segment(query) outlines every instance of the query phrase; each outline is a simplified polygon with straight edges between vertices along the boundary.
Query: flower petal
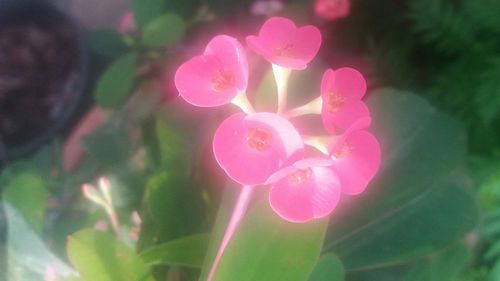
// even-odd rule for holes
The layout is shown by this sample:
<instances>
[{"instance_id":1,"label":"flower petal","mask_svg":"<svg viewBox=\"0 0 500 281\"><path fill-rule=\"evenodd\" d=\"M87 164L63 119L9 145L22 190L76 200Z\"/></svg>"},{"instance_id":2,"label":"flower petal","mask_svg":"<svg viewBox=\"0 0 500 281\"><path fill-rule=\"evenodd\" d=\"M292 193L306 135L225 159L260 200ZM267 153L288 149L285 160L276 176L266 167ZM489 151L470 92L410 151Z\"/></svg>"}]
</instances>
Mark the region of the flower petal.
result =
<instances>
[{"instance_id":1,"label":"flower petal","mask_svg":"<svg viewBox=\"0 0 500 281\"><path fill-rule=\"evenodd\" d=\"M275 114L269 113L258 113L247 115L239 113L229 117L220 125L215 134L213 144L213 148L216 159L220 166L224 169L228 176L237 182L244 185L255 185L264 184L271 175L287 163L301 158L303 153L303 142L298 132L289 121Z\"/></svg>"},{"instance_id":2,"label":"flower petal","mask_svg":"<svg viewBox=\"0 0 500 281\"><path fill-rule=\"evenodd\" d=\"M237 39L226 35L218 35L211 40L204 51L204 55L216 57L221 63L225 69L234 73L236 85L237 89L241 92L246 91L248 80L248 62L244 48Z\"/></svg>"},{"instance_id":3,"label":"flower petal","mask_svg":"<svg viewBox=\"0 0 500 281\"><path fill-rule=\"evenodd\" d=\"M357 100L361 99L365 95L367 87L366 81L361 73L355 69L347 67L343 67L345 68L340 68L334 71L331 69L326 70L323 76L321 84L321 94L324 100L326 101L328 97L332 93L340 97L345 100L351 100L349 99Z\"/></svg>"},{"instance_id":4,"label":"flower petal","mask_svg":"<svg viewBox=\"0 0 500 281\"><path fill-rule=\"evenodd\" d=\"M246 90L248 78L248 63L242 47L234 38L225 35L221 35L213 38L207 46L203 55L195 57L180 66L175 75L175 85L181 96L188 102L196 106L205 107L210 107L217 106L229 103L238 93Z\"/></svg>"},{"instance_id":5,"label":"flower petal","mask_svg":"<svg viewBox=\"0 0 500 281\"><path fill-rule=\"evenodd\" d=\"M370 113L368 108L365 103L359 100L347 100L336 112L332 112L327 104L323 103L322 110L322 118L325 129L329 132L333 134L337 133L337 129L347 129L360 120L364 120L364 130L369 126L371 122Z\"/></svg>"},{"instance_id":6,"label":"flower petal","mask_svg":"<svg viewBox=\"0 0 500 281\"><path fill-rule=\"evenodd\" d=\"M279 216L288 221L298 223L306 222L310 220L324 217L330 214L336 206L340 197L340 185L336 176L331 169L323 167L313 167L306 171L298 169L293 173L274 184L270 192L269 199L272 208ZM303 173L308 173L306 178L303 177ZM298 178L296 173L301 173Z\"/></svg>"},{"instance_id":7,"label":"flower petal","mask_svg":"<svg viewBox=\"0 0 500 281\"><path fill-rule=\"evenodd\" d=\"M266 21L261 28L258 36L247 36L247 42L249 47L262 56L271 63L290 69L296 69L300 70L306 68L308 63L314 58L319 50L321 43L321 34L317 28L310 25L299 28L289 19L278 17L273 17Z\"/></svg>"},{"instance_id":8,"label":"flower petal","mask_svg":"<svg viewBox=\"0 0 500 281\"><path fill-rule=\"evenodd\" d=\"M363 192L378 170L380 166L381 152L379 143L375 137L370 133L366 131L353 131L345 138L340 138L341 143L335 145L336 149L332 151L332 156L334 163L332 167L338 176L341 184L342 192L351 195L355 195Z\"/></svg>"}]
</instances>

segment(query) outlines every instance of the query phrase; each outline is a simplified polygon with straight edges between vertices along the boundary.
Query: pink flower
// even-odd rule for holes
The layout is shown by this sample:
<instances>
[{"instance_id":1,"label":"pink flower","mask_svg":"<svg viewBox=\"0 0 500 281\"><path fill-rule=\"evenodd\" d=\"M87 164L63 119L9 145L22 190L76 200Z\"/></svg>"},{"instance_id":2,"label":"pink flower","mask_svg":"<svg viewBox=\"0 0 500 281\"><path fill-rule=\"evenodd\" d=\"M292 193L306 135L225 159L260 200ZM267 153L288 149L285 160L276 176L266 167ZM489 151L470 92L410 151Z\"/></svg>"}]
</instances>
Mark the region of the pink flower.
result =
<instances>
[{"instance_id":1,"label":"pink flower","mask_svg":"<svg viewBox=\"0 0 500 281\"><path fill-rule=\"evenodd\" d=\"M362 118L369 116L369 111L367 107L360 99L365 95L366 89L366 82L362 75L356 70L352 68L341 68L334 71L330 68L324 73L321 84L322 108L322 117L325 128L331 133L336 133L338 128L345 129L349 128L353 123Z\"/></svg>"},{"instance_id":2,"label":"pink flower","mask_svg":"<svg viewBox=\"0 0 500 281\"><path fill-rule=\"evenodd\" d=\"M380 166L381 156L381 152L379 143L375 137L370 133L364 130L356 130L356 124L338 138L334 144L330 148L330 155L333 161L332 169L337 175L339 179L343 193L351 195L356 195L363 192L378 170Z\"/></svg>"},{"instance_id":3,"label":"pink flower","mask_svg":"<svg viewBox=\"0 0 500 281\"><path fill-rule=\"evenodd\" d=\"M259 32L259 36L247 36L247 42L249 47L273 64L286 68L291 69L301 70L306 68L308 63L314 58L319 50L321 43L321 34L316 27L309 25L297 28L291 20L280 17L274 17L267 20L263 25Z\"/></svg>"},{"instance_id":4,"label":"pink flower","mask_svg":"<svg viewBox=\"0 0 500 281\"><path fill-rule=\"evenodd\" d=\"M306 222L313 219L318 219L327 216L334 210L340 199L340 185L339 180L333 170L328 166L332 165L332 161L327 158L311 158L299 161L290 166L279 171L269 178L268 183L273 183L269 197L269 201L272 208L279 216L288 221L298 223Z\"/></svg>"},{"instance_id":5,"label":"pink flower","mask_svg":"<svg viewBox=\"0 0 500 281\"><path fill-rule=\"evenodd\" d=\"M203 55L197 56L188 61L180 66L175 75L175 85L180 94L187 102L196 106L205 107L212 107L226 104L232 101L238 94L246 91L248 79L248 62L243 48L239 42L234 38L224 35L218 35L211 40L206 47Z\"/></svg>"},{"instance_id":6,"label":"pink flower","mask_svg":"<svg viewBox=\"0 0 500 281\"><path fill-rule=\"evenodd\" d=\"M350 11L350 0L316 0L315 7L315 13L320 17L327 20L333 20L338 18L342 18L348 16Z\"/></svg>"},{"instance_id":7,"label":"pink flower","mask_svg":"<svg viewBox=\"0 0 500 281\"><path fill-rule=\"evenodd\" d=\"M135 32L136 28L135 18L133 12L129 10L127 10L122 16L119 23L118 27L118 31L122 33L130 33Z\"/></svg>"},{"instance_id":8,"label":"pink flower","mask_svg":"<svg viewBox=\"0 0 500 281\"><path fill-rule=\"evenodd\" d=\"M300 159L303 154L303 142L299 134L293 125L287 120L276 114L263 112L246 115L242 113L235 114L224 120L217 130L214 137L213 144L213 148L216 159L218 163L225 171L230 178L243 185L256 185L263 184L270 176L284 165L288 163L292 163Z\"/></svg>"}]
</instances>

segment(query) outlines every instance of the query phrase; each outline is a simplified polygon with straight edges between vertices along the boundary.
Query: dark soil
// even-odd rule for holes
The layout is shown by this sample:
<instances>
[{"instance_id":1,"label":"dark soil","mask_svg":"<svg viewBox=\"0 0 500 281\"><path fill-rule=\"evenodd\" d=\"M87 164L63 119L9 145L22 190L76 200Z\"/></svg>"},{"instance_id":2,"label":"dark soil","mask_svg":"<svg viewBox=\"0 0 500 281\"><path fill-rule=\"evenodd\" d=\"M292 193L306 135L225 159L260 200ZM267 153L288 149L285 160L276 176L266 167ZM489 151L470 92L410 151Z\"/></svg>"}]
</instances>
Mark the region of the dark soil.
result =
<instances>
[{"instance_id":1,"label":"dark soil","mask_svg":"<svg viewBox=\"0 0 500 281\"><path fill-rule=\"evenodd\" d=\"M61 117L65 115L65 111L78 95L74 94L75 84L79 83L79 59L77 34L70 25L52 20L30 20L23 24L0 26L0 143L9 148L29 142L49 131Z\"/></svg>"}]
</instances>

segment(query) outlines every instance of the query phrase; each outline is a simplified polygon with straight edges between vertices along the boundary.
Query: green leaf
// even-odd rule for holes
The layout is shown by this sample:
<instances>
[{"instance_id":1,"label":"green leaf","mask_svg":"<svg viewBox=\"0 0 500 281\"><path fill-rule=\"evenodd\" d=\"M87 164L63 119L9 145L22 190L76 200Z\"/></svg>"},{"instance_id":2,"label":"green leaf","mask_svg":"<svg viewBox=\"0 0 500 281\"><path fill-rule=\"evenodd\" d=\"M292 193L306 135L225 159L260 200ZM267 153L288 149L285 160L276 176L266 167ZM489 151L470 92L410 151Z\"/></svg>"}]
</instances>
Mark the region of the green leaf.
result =
<instances>
[{"instance_id":1,"label":"green leaf","mask_svg":"<svg viewBox=\"0 0 500 281\"><path fill-rule=\"evenodd\" d=\"M167 241L178 238L198 230L200 222L198 218L200 213L201 205L200 199L193 183L185 175L174 172L160 172L151 177L147 184L146 201L153 220L160 231L161 241Z\"/></svg>"},{"instance_id":2,"label":"green leaf","mask_svg":"<svg viewBox=\"0 0 500 281\"><path fill-rule=\"evenodd\" d=\"M176 265L201 268L207 249L210 235L206 233L202 233L181 238L150 248L141 254L141 258L148 264L157 264Z\"/></svg>"},{"instance_id":3,"label":"green leaf","mask_svg":"<svg viewBox=\"0 0 500 281\"><path fill-rule=\"evenodd\" d=\"M139 29L142 30L146 27L146 25L156 18L163 14L165 11L167 1L163 0L131 0L131 5L134 15L135 21Z\"/></svg>"},{"instance_id":4,"label":"green leaf","mask_svg":"<svg viewBox=\"0 0 500 281\"><path fill-rule=\"evenodd\" d=\"M326 220L320 220L305 224L297 224L286 222L271 210L266 196L262 197L249 211L239 226L226 249L215 274L214 281L228 281L232 280L245 281L263 280L284 281L301 281L306 280L315 265L320 253L327 222ZM218 242L216 245L212 245L204 266L200 280L205 280L214 256L214 251L218 246ZM215 229L216 235L222 234L223 229ZM225 228L225 223L218 222L216 226ZM211 240L217 243L220 238ZM219 215L221 219L227 215Z\"/></svg>"},{"instance_id":5,"label":"green leaf","mask_svg":"<svg viewBox=\"0 0 500 281\"><path fill-rule=\"evenodd\" d=\"M135 54L129 53L119 58L112 64L108 68L99 79L94 95L97 102L100 106L107 107L115 107L121 105L130 94L133 89L135 82L135 76L137 57Z\"/></svg>"},{"instance_id":6,"label":"green leaf","mask_svg":"<svg viewBox=\"0 0 500 281\"><path fill-rule=\"evenodd\" d=\"M114 56L119 55L126 51L127 49L123 36L117 31L113 29L97 29L99 30L92 31L89 36L89 43L92 49L98 53L102 55L110 56Z\"/></svg>"},{"instance_id":7,"label":"green leaf","mask_svg":"<svg viewBox=\"0 0 500 281\"><path fill-rule=\"evenodd\" d=\"M23 214L9 203L4 203L4 208L7 220L8 231L7 234L7 251L8 269L10 280L31 280L26 278L34 275L40 277L44 275L48 266L54 269L58 276L65 277L76 275L76 272L56 256L49 249L33 230L26 220L24 219Z\"/></svg>"},{"instance_id":8,"label":"green leaf","mask_svg":"<svg viewBox=\"0 0 500 281\"><path fill-rule=\"evenodd\" d=\"M345 276L343 264L337 256L333 254L326 254L319 259L311 275L308 280L311 281L343 281Z\"/></svg>"},{"instance_id":9,"label":"green leaf","mask_svg":"<svg viewBox=\"0 0 500 281\"><path fill-rule=\"evenodd\" d=\"M388 89L371 93L368 102L373 118L372 130L380 141L382 152L382 167L364 194L342 202L332 217L330 230L325 243L325 251L332 250L340 257L347 270L357 270L406 262L437 251L455 242L474 226L478 219L478 210L472 194L463 188L468 181L466 172L457 169L464 159L465 153L465 136L462 126L452 119L438 112L425 101L417 96L408 93Z\"/></svg>"},{"instance_id":10,"label":"green leaf","mask_svg":"<svg viewBox=\"0 0 500 281\"><path fill-rule=\"evenodd\" d=\"M144 30L143 37L143 42L146 46L155 47L165 47L179 41L183 38L185 33L186 27L184 20L176 14L168 13L156 18L147 25Z\"/></svg>"},{"instance_id":11,"label":"green leaf","mask_svg":"<svg viewBox=\"0 0 500 281\"><path fill-rule=\"evenodd\" d=\"M135 252L123 244L110 234L100 232L90 229L84 229L70 236L69 235L67 249L69 259L85 280L116 281L133 281L137 280L150 281L154 280L145 264Z\"/></svg>"},{"instance_id":12,"label":"green leaf","mask_svg":"<svg viewBox=\"0 0 500 281\"><path fill-rule=\"evenodd\" d=\"M12 179L7 186L3 194L3 199L11 205L11 206L19 211L33 230L37 233L41 233L43 228L46 206L48 195L45 182L44 181L39 174L34 171L27 170L22 172Z\"/></svg>"},{"instance_id":13,"label":"green leaf","mask_svg":"<svg viewBox=\"0 0 500 281\"><path fill-rule=\"evenodd\" d=\"M463 244L457 244L444 251L439 253L431 259L418 265L411 270L404 280L407 281L454 281L464 269L470 260L470 254Z\"/></svg>"}]
</instances>

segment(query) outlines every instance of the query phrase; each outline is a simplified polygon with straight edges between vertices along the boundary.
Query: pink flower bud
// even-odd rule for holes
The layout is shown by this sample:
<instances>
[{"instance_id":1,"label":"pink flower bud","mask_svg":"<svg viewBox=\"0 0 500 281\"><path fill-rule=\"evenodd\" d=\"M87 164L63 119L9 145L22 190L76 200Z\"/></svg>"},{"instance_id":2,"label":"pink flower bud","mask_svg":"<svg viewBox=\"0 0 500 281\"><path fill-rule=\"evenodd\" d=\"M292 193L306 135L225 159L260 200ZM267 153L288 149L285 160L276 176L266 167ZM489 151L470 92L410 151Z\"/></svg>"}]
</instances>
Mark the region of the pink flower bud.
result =
<instances>
[{"instance_id":1,"label":"pink flower bud","mask_svg":"<svg viewBox=\"0 0 500 281\"><path fill-rule=\"evenodd\" d=\"M350 10L350 0L316 0L315 5L315 13L320 17L327 20L333 20L339 18L348 17Z\"/></svg>"}]
</instances>

